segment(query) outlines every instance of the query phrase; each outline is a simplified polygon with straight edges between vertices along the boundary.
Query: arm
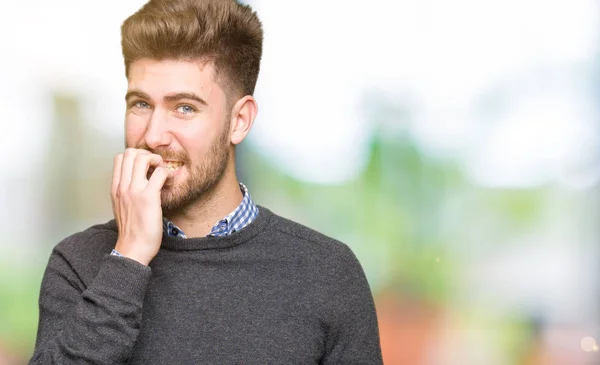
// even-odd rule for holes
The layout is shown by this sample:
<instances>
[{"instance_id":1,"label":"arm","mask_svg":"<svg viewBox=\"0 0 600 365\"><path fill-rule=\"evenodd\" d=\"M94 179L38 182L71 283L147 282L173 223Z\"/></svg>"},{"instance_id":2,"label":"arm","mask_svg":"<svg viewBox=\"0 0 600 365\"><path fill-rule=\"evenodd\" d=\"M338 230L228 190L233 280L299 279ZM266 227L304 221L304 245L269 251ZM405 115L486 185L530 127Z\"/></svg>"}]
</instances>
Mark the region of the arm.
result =
<instances>
[{"instance_id":1,"label":"arm","mask_svg":"<svg viewBox=\"0 0 600 365\"><path fill-rule=\"evenodd\" d=\"M162 161L161 156L142 150L130 148L115 157L111 190L113 209L118 230L118 237L115 248L123 257L112 255L105 256L96 276L88 287L83 281L82 276L58 247L53 251L43 279L40 297L40 318L35 352L29 364L122 364L128 361L139 332L144 296L151 272L148 265L160 248L162 233L161 189L168 178L173 176L171 171L158 166ZM80 258L85 259L78 267L89 264L92 258L80 251ZM150 165L156 167L151 177L147 178ZM71 236L71 240L81 239L81 236ZM72 251L67 249L65 253L70 256Z\"/></svg>"},{"instance_id":2,"label":"arm","mask_svg":"<svg viewBox=\"0 0 600 365\"><path fill-rule=\"evenodd\" d=\"M39 303L40 316L35 350L29 364L125 364L129 358L140 328L143 301L150 275L150 268L129 259L106 255L94 280L86 289L78 274L60 253L54 250L51 256L42 281Z\"/></svg>"},{"instance_id":3,"label":"arm","mask_svg":"<svg viewBox=\"0 0 600 365\"><path fill-rule=\"evenodd\" d=\"M336 292L331 299L330 315L333 319L327 331L326 352L321 362L322 365L342 364L347 365L363 364L376 365L383 364L376 313L373 298L367 281L359 262L348 247L340 266L343 277L339 279Z\"/></svg>"}]
</instances>

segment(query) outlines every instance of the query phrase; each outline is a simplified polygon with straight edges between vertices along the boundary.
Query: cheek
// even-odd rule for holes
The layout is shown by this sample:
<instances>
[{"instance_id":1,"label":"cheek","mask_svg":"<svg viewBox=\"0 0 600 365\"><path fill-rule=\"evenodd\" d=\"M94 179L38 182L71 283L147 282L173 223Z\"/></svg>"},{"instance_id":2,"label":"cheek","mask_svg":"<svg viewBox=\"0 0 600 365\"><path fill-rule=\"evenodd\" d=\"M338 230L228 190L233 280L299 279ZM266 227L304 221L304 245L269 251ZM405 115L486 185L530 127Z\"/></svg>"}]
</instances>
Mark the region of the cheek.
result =
<instances>
[{"instance_id":1,"label":"cheek","mask_svg":"<svg viewBox=\"0 0 600 365\"><path fill-rule=\"evenodd\" d=\"M188 126L187 128L182 128L172 131L175 138L191 159L194 160L201 159L211 152L211 149L214 143L218 143L217 136L214 129L204 127L207 125L200 123L197 124Z\"/></svg>"},{"instance_id":2,"label":"cheek","mask_svg":"<svg viewBox=\"0 0 600 365\"><path fill-rule=\"evenodd\" d=\"M128 145L137 145L143 138L146 130L145 123L135 118L128 117L125 122L125 137Z\"/></svg>"}]
</instances>

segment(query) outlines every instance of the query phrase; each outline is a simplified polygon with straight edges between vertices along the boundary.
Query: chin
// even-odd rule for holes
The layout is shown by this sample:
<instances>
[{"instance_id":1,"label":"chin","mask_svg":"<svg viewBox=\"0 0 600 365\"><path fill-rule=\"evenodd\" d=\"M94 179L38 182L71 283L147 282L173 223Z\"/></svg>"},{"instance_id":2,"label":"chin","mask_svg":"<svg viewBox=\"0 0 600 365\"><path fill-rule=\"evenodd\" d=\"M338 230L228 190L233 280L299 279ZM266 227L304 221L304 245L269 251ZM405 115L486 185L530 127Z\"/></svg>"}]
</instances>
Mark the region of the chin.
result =
<instances>
[{"instance_id":1,"label":"chin","mask_svg":"<svg viewBox=\"0 0 600 365\"><path fill-rule=\"evenodd\" d=\"M174 185L169 187L165 188L164 187L161 193L161 206L163 210L170 211L177 210L185 204L184 200L181 196Z\"/></svg>"}]
</instances>

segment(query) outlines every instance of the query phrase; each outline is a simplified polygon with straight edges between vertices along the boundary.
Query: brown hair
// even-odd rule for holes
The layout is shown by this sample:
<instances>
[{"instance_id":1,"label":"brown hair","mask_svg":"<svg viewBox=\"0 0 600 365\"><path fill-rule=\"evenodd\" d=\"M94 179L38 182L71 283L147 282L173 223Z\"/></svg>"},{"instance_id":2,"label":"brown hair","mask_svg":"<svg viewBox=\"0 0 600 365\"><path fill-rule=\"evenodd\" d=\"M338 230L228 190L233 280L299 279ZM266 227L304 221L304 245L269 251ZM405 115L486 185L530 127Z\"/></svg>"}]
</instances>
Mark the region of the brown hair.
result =
<instances>
[{"instance_id":1,"label":"brown hair","mask_svg":"<svg viewBox=\"0 0 600 365\"><path fill-rule=\"evenodd\" d=\"M215 81L221 82L227 94L240 96L253 94L258 76L262 51L263 32L261 22L250 6L240 4L233 0L150 0L142 8L125 20L121 27L121 43L127 77L131 63L144 57L157 60L170 59L191 61L212 62L215 69Z\"/></svg>"}]
</instances>

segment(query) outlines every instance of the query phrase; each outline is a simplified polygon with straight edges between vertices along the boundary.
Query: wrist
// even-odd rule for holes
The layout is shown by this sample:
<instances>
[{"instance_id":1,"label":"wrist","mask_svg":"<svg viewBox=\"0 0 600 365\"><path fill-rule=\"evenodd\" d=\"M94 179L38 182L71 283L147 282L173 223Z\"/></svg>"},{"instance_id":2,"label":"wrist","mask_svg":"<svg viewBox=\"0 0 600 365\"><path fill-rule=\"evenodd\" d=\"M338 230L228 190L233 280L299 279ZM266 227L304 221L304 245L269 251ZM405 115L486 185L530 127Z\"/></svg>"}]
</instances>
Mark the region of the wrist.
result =
<instances>
[{"instance_id":1,"label":"wrist","mask_svg":"<svg viewBox=\"0 0 600 365\"><path fill-rule=\"evenodd\" d=\"M146 266L148 266L150 262L154 257L156 253L151 253L144 250L140 250L138 245L127 245L122 242L117 241L115 248L113 249L114 255L131 259L140 263Z\"/></svg>"}]
</instances>

